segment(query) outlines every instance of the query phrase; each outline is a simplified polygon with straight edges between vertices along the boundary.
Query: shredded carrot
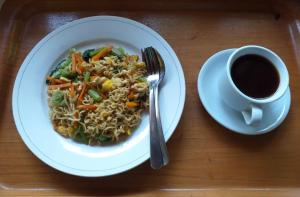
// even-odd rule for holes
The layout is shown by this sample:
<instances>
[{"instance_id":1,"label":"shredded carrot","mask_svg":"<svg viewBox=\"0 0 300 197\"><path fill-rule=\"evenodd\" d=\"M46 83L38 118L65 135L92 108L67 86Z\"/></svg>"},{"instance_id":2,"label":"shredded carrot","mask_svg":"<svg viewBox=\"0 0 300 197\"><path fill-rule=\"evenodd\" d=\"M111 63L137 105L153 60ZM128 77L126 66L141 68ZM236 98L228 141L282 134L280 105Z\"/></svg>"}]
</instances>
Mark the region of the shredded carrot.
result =
<instances>
[{"instance_id":1,"label":"shredded carrot","mask_svg":"<svg viewBox=\"0 0 300 197\"><path fill-rule=\"evenodd\" d=\"M55 85L56 84L61 84L66 83L68 82L63 80L57 79L53 79L51 82L51 84Z\"/></svg>"},{"instance_id":2,"label":"shredded carrot","mask_svg":"<svg viewBox=\"0 0 300 197\"><path fill-rule=\"evenodd\" d=\"M55 85L60 84L67 83L70 81L62 79L57 79L53 77L47 77L48 82L49 80L50 85Z\"/></svg>"},{"instance_id":3,"label":"shredded carrot","mask_svg":"<svg viewBox=\"0 0 300 197\"><path fill-rule=\"evenodd\" d=\"M81 69L80 71L79 66L76 66L76 71L78 74L82 74Z\"/></svg>"},{"instance_id":4,"label":"shredded carrot","mask_svg":"<svg viewBox=\"0 0 300 197\"><path fill-rule=\"evenodd\" d=\"M71 83L63 83L65 84L51 85L48 86L48 90L50 90L62 88L66 88L71 86Z\"/></svg>"},{"instance_id":5,"label":"shredded carrot","mask_svg":"<svg viewBox=\"0 0 300 197\"><path fill-rule=\"evenodd\" d=\"M71 83L70 90L70 96L73 97L75 96L75 90L74 85L75 84Z\"/></svg>"},{"instance_id":6,"label":"shredded carrot","mask_svg":"<svg viewBox=\"0 0 300 197\"><path fill-rule=\"evenodd\" d=\"M85 69L82 65L81 67L81 62L82 64L83 60L80 54L81 53L75 53L73 54L72 55L72 72L77 72L78 74L82 74L85 70Z\"/></svg>"},{"instance_id":7,"label":"shredded carrot","mask_svg":"<svg viewBox=\"0 0 300 197\"><path fill-rule=\"evenodd\" d=\"M69 82L72 81L66 78L60 78L59 80L63 81L64 82Z\"/></svg>"},{"instance_id":8,"label":"shredded carrot","mask_svg":"<svg viewBox=\"0 0 300 197\"><path fill-rule=\"evenodd\" d=\"M85 68L83 66L79 65L76 67L76 71L78 74L82 74L85 70Z\"/></svg>"},{"instance_id":9,"label":"shredded carrot","mask_svg":"<svg viewBox=\"0 0 300 197\"><path fill-rule=\"evenodd\" d=\"M130 91L128 95L128 98L131 99L135 99L136 97L136 96L133 91Z\"/></svg>"},{"instance_id":10,"label":"shredded carrot","mask_svg":"<svg viewBox=\"0 0 300 197\"><path fill-rule=\"evenodd\" d=\"M105 48L104 48L97 53L97 54L92 57L92 61L96 61L100 60L100 59L108 54L112 49L112 47L110 46Z\"/></svg>"},{"instance_id":11,"label":"shredded carrot","mask_svg":"<svg viewBox=\"0 0 300 197\"><path fill-rule=\"evenodd\" d=\"M87 87L86 83L83 83L82 91L81 92L78 98L77 105L81 104L83 100L85 92L86 92Z\"/></svg>"},{"instance_id":12,"label":"shredded carrot","mask_svg":"<svg viewBox=\"0 0 300 197\"><path fill-rule=\"evenodd\" d=\"M126 106L130 108L137 107L139 104L140 103L134 102L126 102Z\"/></svg>"},{"instance_id":13,"label":"shredded carrot","mask_svg":"<svg viewBox=\"0 0 300 197\"><path fill-rule=\"evenodd\" d=\"M72 61L72 65L71 70L74 74L76 71L76 56L74 52L71 56Z\"/></svg>"},{"instance_id":14,"label":"shredded carrot","mask_svg":"<svg viewBox=\"0 0 300 197\"><path fill-rule=\"evenodd\" d=\"M78 121L74 121L73 123L73 127L76 128L78 128ZM77 110L74 114L74 116L77 120L79 118L79 114Z\"/></svg>"},{"instance_id":15,"label":"shredded carrot","mask_svg":"<svg viewBox=\"0 0 300 197\"><path fill-rule=\"evenodd\" d=\"M56 78L49 76L47 78L48 81L51 81Z\"/></svg>"},{"instance_id":16,"label":"shredded carrot","mask_svg":"<svg viewBox=\"0 0 300 197\"><path fill-rule=\"evenodd\" d=\"M68 83L70 82L65 80L59 79L53 79L53 81L51 81L51 85L54 84L52 85L58 84L56 85L61 84Z\"/></svg>"},{"instance_id":17,"label":"shredded carrot","mask_svg":"<svg viewBox=\"0 0 300 197\"><path fill-rule=\"evenodd\" d=\"M80 64L83 62L82 55L81 57L80 53L77 53L75 54L77 62Z\"/></svg>"},{"instance_id":18,"label":"shredded carrot","mask_svg":"<svg viewBox=\"0 0 300 197\"><path fill-rule=\"evenodd\" d=\"M78 104L77 109L86 110L96 110L97 108L97 106L95 105L79 105Z\"/></svg>"}]
</instances>

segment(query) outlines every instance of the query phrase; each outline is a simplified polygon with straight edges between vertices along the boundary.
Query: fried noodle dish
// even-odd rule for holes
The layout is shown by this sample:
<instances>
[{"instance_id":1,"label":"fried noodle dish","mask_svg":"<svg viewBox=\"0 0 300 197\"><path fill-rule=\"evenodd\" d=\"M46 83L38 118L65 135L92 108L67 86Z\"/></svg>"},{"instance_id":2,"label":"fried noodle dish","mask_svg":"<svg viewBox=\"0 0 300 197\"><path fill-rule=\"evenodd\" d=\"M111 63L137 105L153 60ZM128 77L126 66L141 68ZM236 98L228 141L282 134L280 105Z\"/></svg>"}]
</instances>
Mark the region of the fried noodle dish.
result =
<instances>
[{"instance_id":1,"label":"fried noodle dish","mask_svg":"<svg viewBox=\"0 0 300 197\"><path fill-rule=\"evenodd\" d=\"M138 55L128 55L123 48L115 48L111 46L106 46L101 48L85 50L83 53L74 49L70 50L68 57L61 61L46 79L48 95L48 103L50 111L50 116L54 129L60 134L68 138L71 138L79 142L91 145L102 145L110 142L114 143L127 136L131 135L135 128L140 124L142 114L148 107L148 84L146 78L146 67L144 62L140 61Z\"/></svg>"}]
</instances>

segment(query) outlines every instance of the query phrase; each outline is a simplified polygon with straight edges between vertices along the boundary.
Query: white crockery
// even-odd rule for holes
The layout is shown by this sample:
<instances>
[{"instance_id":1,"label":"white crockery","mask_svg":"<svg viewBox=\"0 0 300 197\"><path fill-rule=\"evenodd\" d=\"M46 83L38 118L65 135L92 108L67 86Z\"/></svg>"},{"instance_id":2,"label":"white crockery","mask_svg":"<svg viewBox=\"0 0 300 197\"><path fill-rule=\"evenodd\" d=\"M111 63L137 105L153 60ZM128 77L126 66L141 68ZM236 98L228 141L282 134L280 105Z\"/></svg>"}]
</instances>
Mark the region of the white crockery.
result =
<instances>
[{"instance_id":1,"label":"white crockery","mask_svg":"<svg viewBox=\"0 0 300 197\"><path fill-rule=\"evenodd\" d=\"M199 96L203 106L210 115L213 118L219 123L225 127L230 130L241 134L250 135L257 135L266 133L271 131L277 127L283 122L287 115L290 108L291 99L289 87L286 91L283 96L279 98L279 99L264 106L264 113L266 114L262 119L257 125L248 125L246 124L242 115L239 111L233 109L226 104L224 102L220 93L219 86L220 81L223 74L226 73L226 63L231 54L237 49L227 49L214 54L203 64L199 73L198 78L197 84Z\"/></svg>"},{"instance_id":2,"label":"white crockery","mask_svg":"<svg viewBox=\"0 0 300 197\"><path fill-rule=\"evenodd\" d=\"M140 49L150 46L156 48L163 58L166 65L166 74L160 92L159 98L162 123L165 139L168 140L174 131L178 123L182 113L185 99L185 81L181 65L176 55L170 46L160 35L144 25L135 21L120 17L106 16L96 16L81 19L71 22L56 29L41 40L31 51L27 56L20 68L18 72L13 91L13 113L16 126L20 135L27 146L37 157L50 166L63 172L75 175L90 177L107 176L126 171L140 164L149 158L149 126L148 113L145 113L139 126L127 140L111 146L89 146L84 144L80 144L70 139L66 139L54 131L48 115L49 111L47 103L47 87L45 83L46 77L54 67L63 57L67 55L69 49L74 47L80 51L109 44L122 47L130 54L138 54L141 58Z\"/></svg>"},{"instance_id":3,"label":"white crockery","mask_svg":"<svg viewBox=\"0 0 300 197\"><path fill-rule=\"evenodd\" d=\"M235 50L224 64L226 64L226 70L223 74L219 82L219 88L221 97L227 105L235 110L239 111L243 115L246 124L252 125L259 124L265 115L264 110L265 106L283 97L287 90L289 86L289 77L287 69L284 63L279 56L270 50L266 48L260 46L252 45L244 46ZM269 60L274 66L278 72L279 76L279 85L275 93L269 97L263 98L253 98L246 95L239 90L235 85L231 77L231 68L234 62L240 57L249 54L253 54L261 56Z\"/></svg>"}]
</instances>

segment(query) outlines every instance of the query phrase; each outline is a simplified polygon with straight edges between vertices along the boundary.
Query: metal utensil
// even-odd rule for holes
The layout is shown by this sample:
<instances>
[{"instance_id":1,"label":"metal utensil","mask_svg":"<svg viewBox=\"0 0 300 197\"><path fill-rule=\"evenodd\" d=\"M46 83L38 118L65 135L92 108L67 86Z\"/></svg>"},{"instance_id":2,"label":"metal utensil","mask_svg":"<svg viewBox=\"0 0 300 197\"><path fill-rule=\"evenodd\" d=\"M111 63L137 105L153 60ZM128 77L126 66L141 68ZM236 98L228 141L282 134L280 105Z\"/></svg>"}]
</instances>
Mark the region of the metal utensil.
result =
<instances>
[{"instance_id":1,"label":"metal utensil","mask_svg":"<svg viewBox=\"0 0 300 197\"><path fill-rule=\"evenodd\" d=\"M160 116L159 110L158 95L158 88L160 83L163 79L165 74L165 67L164 62L159 53L152 47L148 47L143 50L141 50L142 54L143 61L146 63L148 75L147 80L149 84L149 89L150 121L150 152L151 158L150 156L151 167L154 169L158 169L168 164L169 160L167 149L163 133Z\"/></svg>"}]
</instances>

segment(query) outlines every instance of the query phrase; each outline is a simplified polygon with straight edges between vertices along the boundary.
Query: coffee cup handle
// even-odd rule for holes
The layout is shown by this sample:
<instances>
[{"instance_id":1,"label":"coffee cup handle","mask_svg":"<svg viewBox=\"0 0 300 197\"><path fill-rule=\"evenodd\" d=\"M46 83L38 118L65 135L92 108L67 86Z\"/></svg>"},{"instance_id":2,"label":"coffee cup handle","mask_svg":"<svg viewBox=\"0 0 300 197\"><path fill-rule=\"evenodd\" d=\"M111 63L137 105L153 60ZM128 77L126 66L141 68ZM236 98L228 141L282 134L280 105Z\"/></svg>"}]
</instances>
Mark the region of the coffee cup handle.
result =
<instances>
[{"instance_id":1,"label":"coffee cup handle","mask_svg":"<svg viewBox=\"0 0 300 197\"><path fill-rule=\"evenodd\" d=\"M263 114L263 110L259 107L255 105L251 105L248 109L244 110L241 112L244 118L246 124L249 125L253 125L257 124L262 120Z\"/></svg>"}]
</instances>

